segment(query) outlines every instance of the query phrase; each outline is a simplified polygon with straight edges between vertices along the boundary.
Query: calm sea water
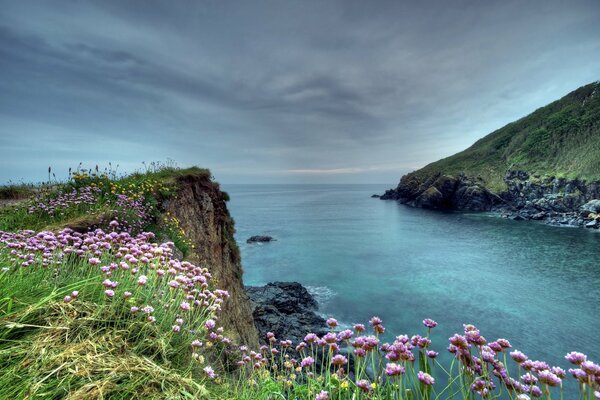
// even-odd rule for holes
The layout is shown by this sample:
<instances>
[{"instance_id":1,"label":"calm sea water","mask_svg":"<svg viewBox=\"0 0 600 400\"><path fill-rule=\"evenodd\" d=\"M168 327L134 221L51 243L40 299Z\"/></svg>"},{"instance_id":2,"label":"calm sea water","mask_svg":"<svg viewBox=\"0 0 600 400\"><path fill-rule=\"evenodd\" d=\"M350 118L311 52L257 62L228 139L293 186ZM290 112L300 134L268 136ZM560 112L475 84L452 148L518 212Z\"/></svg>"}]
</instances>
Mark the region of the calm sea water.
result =
<instances>
[{"instance_id":1,"label":"calm sea water","mask_svg":"<svg viewBox=\"0 0 600 400\"><path fill-rule=\"evenodd\" d=\"M462 331L462 323L474 323L489 340L504 337L532 358L567 367L564 355L570 351L582 351L595 361L600 361L600 233L582 229L550 227L539 223L504 220L484 214L445 213L409 208L395 202L369 198L372 193L381 193L389 187L382 185L223 185L232 197L228 208L235 219L247 285L260 285L272 281L297 281L309 287L321 303L320 313L335 317L343 323L366 322L373 315L381 316L390 335L425 333L420 320L433 317L440 324L433 332L433 348L443 353L450 335ZM254 234L267 234L277 238L275 243L248 245L245 240Z\"/></svg>"}]
</instances>

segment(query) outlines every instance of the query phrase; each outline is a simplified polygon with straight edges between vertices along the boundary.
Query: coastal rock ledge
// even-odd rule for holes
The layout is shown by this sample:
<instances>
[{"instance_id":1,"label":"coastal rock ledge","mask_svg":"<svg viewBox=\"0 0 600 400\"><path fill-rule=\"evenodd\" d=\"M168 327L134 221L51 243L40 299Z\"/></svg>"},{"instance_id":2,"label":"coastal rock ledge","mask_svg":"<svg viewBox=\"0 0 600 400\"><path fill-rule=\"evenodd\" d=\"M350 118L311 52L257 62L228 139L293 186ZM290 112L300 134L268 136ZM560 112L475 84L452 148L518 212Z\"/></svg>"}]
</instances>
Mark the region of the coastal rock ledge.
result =
<instances>
[{"instance_id":1,"label":"coastal rock ledge","mask_svg":"<svg viewBox=\"0 0 600 400\"><path fill-rule=\"evenodd\" d=\"M465 211L492 211L503 217L518 220L542 220L551 225L572 226L584 226L588 228L600 228L600 181L587 182L579 179L568 180L564 178L532 176L524 170L508 170L504 177L505 190L496 193L486 188L482 181L459 174L456 178L438 173L424 179L416 173L408 174L402 178L397 188L386 191L381 200L395 200L413 207Z\"/></svg>"},{"instance_id":2,"label":"coastal rock ledge","mask_svg":"<svg viewBox=\"0 0 600 400\"><path fill-rule=\"evenodd\" d=\"M261 287L245 287L252 304L253 316L256 327L259 332L260 340L264 343L267 332L273 332L278 340L290 339L295 343L301 342L306 333L311 332L321 335L327 332L325 319L317 314L318 305L316 301L304 286L296 282L273 282Z\"/></svg>"}]
</instances>

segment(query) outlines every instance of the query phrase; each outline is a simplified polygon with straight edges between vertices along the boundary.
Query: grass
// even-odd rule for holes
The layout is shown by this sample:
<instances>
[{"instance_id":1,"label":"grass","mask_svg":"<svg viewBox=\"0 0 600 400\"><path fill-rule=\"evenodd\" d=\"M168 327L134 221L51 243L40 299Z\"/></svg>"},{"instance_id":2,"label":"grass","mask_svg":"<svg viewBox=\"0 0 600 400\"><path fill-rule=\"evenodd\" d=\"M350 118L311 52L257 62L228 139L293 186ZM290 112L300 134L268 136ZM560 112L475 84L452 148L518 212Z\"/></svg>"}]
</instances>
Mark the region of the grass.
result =
<instances>
[{"instance_id":1,"label":"grass","mask_svg":"<svg viewBox=\"0 0 600 400\"><path fill-rule=\"evenodd\" d=\"M465 150L452 156L430 164L419 170L408 174L418 178L423 183L427 178L439 173L455 176L462 173L475 178L481 178L486 186L497 193L507 189L503 179L507 170L522 170L540 178L549 177L576 178L588 181L600 181L600 82L595 82L580 88L523 118L487 135Z\"/></svg>"}]
</instances>

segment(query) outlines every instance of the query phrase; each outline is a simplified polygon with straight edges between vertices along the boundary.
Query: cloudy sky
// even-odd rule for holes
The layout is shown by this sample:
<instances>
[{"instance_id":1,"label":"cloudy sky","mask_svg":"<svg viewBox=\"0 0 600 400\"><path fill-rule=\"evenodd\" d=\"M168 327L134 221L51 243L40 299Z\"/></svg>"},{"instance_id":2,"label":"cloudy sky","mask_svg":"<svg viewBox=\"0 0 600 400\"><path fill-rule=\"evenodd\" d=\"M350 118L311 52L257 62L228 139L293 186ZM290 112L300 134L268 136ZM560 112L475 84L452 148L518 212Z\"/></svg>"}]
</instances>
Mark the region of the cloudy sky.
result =
<instances>
[{"instance_id":1,"label":"cloudy sky","mask_svg":"<svg viewBox=\"0 0 600 400\"><path fill-rule=\"evenodd\" d=\"M142 161L174 159L182 166L197 164L211 168L217 179L225 183L332 182L371 182L395 184L403 173L464 149L480 137L585 84L600 79L600 1L333 1L219 1L0 1L0 182L44 179L49 165L65 177L70 166L114 163L124 170L139 168Z\"/></svg>"}]
</instances>

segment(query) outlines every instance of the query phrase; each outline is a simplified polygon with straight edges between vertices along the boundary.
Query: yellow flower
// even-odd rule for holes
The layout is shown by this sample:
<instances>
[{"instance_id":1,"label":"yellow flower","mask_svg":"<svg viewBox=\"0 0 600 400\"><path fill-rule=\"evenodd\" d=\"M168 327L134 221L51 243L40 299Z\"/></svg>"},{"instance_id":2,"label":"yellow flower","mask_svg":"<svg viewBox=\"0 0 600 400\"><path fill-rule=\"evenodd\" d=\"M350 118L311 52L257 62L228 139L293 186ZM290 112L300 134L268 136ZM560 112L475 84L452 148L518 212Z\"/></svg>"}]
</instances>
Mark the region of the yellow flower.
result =
<instances>
[{"instance_id":1,"label":"yellow flower","mask_svg":"<svg viewBox=\"0 0 600 400\"><path fill-rule=\"evenodd\" d=\"M345 381L341 383L340 387L344 390L348 389L349 385L348 381Z\"/></svg>"}]
</instances>

